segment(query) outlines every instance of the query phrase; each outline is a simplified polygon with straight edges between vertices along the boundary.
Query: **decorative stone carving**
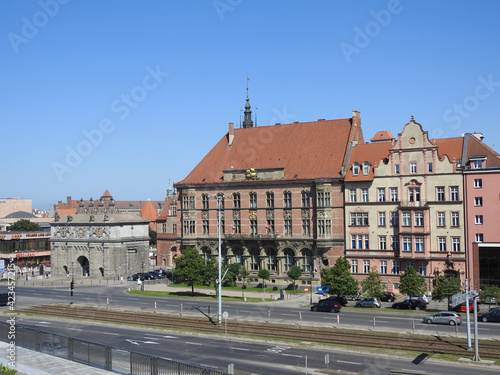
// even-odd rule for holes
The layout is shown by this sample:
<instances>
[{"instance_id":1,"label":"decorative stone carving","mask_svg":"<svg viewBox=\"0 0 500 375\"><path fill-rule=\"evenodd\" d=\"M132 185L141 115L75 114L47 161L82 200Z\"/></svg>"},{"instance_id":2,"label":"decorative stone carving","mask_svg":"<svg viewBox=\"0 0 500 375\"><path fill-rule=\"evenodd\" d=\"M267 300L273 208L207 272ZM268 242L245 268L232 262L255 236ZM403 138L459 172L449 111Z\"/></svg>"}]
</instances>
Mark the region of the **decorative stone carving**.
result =
<instances>
[{"instance_id":1,"label":"decorative stone carving","mask_svg":"<svg viewBox=\"0 0 500 375\"><path fill-rule=\"evenodd\" d=\"M291 210L283 210L283 215L285 220L291 220L292 218L292 214Z\"/></svg>"},{"instance_id":2,"label":"decorative stone carving","mask_svg":"<svg viewBox=\"0 0 500 375\"><path fill-rule=\"evenodd\" d=\"M257 212L255 211L250 211L249 214L249 218L250 220L254 220L257 219Z\"/></svg>"},{"instance_id":3,"label":"decorative stone carving","mask_svg":"<svg viewBox=\"0 0 500 375\"><path fill-rule=\"evenodd\" d=\"M302 209L301 212L301 217L304 219L310 219L310 210L308 209Z\"/></svg>"},{"instance_id":4,"label":"decorative stone carving","mask_svg":"<svg viewBox=\"0 0 500 375\"><path fill-rule=\"evenodd\" d=\"M208 220L208 211L202 211L202 220Z\"/></svg>"},{"instance_id":5,"label":"decorative stone carving","mask_svg":"<svg viewBox=\"0 0 500 375\"><path fill-rule=\"evenodd\" d=\"M268 209L270 210L266 210L266 218L269 220L273 220L274 218L274 210Z\"/></svg>"},{"instance_id":6,"label":"decorative stone carving","mask_svg":"<svg viewBox=\"0 0 500 375\"><path fill-rule=\"evenodd\" d=\"M240 211L238 210L233 210L233 219L236 220L240 220Z\"/></svg>"}]
</instances>

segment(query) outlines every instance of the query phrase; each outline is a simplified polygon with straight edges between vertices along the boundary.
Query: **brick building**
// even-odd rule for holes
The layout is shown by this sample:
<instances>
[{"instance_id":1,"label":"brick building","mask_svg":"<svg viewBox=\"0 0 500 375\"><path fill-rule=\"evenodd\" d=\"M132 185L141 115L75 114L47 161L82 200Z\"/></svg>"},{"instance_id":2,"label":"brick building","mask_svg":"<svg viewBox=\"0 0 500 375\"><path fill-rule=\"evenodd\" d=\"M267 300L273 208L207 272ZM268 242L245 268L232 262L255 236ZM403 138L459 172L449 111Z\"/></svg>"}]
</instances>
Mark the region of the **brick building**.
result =
<instances>
[{"instance_id":1,"label":"brick building","mask_svg":"<svg viewBox=\"0 0 500 375\"><path fill-rule=\"evenodd\" d=\"M173 259L189 246L197 248L206 258L218 256L218 196L221 197L221 230L223 263L241 263L255 278L260 269L268 269L271 273L271 283L288 284L286 273L294 264L302 267L304 280L319 280L319 271L334 264L336 258L344 254L343 166L350 143L364 143L359 112L353 111L352 118L254 127L247 98L243 127L235 130L233 124L229 122L229 130L215 146L189 174L186 178L174 185L178 193L167 198L167 203L157 222L158 236L158 264L173 266Z\"/></svg>"}]
</instances>

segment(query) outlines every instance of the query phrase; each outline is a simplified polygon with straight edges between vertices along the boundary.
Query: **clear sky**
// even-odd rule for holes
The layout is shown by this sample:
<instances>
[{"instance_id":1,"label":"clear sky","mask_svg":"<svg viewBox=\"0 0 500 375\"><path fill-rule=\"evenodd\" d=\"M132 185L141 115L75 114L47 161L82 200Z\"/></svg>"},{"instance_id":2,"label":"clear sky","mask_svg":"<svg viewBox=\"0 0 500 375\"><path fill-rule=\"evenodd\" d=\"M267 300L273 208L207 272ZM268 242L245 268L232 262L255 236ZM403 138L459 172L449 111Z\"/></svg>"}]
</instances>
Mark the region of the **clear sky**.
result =
<instances>
[{"instance_id":1,"label":"clear sky","mask_svg":"<svg viewBox=\"0 0 500 375\"><path fill-rule=\"evenodd\" d=\"M34 208L47 209L58 200L99 198L107 188L116 200L163 200L170 184L182 180L228 130L228 121L239 125L248 85L253 114L257 113L258 125L351 117L351 110L360 111L366 141L379 130L388 130L396 137L412 115L433 138L461 136L465 132L483 131L485 143L500 151L499 107L500 91L500 1L396 1L200 0L86 1L80 0L0 1L0 50L1 156L0 198L32 198Z\"/></svg>"}]
</instances>

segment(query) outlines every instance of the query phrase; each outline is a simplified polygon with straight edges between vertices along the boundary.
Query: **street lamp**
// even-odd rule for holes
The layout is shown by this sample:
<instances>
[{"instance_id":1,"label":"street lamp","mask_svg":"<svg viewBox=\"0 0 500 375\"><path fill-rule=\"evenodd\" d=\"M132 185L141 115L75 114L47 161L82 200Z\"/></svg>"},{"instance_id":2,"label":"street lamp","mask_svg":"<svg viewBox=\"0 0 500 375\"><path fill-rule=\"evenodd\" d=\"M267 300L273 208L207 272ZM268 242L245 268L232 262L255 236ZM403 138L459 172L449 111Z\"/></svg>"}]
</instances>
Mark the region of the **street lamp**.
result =
<instances>
[{"instance_id":1,"label":"street lamp","mask_svg":"<svg viewBox=\"0 0 500 375\"><path fill-rule=\"evenodd\" d=\"M221 325L222 313L221 288L222 282L221 271L222 267L222 263L221 258L222 258L221 245L221 202L225 197L221 194L217 194L215 197L218 203L218 277L217 281L218 285L218 312L217 314L218 324Z\"/></svg>"}]
</instances>

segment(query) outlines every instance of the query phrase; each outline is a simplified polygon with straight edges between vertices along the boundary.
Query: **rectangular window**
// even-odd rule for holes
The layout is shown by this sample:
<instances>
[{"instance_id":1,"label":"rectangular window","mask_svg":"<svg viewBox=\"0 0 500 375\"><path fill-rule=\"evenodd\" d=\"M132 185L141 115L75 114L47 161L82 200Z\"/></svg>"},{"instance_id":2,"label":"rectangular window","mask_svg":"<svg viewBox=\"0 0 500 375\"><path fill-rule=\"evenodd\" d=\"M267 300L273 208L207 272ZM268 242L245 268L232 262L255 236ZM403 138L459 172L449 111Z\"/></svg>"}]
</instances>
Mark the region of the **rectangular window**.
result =
<instances>
[{"instance_id":1,"label":"rectangular window","mask_svg":"<svg viewBox=\"0 0 500 375\"><path fill-rule=\"evenodd\" d=\"M380 202L384 202L385 200L385 188L378 188L378 201Z\"/></svg>"},{"instance_id":2,"label":"rectangular window","mask_svg":"<svg viewBox=\"0 0 500 375\"><path fill-rule=\"evenodd\" d=\"M166 233L167 231L167 227L166 223L162 223L161 227L162 229L162 233Z\"/></svg>"},{"instance_id":3,"label":"rectangular window","mask_svg":"<svg viewBox=\"0 0 500 375\"><path fill-rule=\"evenodd\" d=\"M177 214L177 207L175 206L170 206L168 216L176 216Z\"/></svg>"},{"instance_id":4,"label":"rectangular window","mask_svg":"<svg viewBox=\"0 0 500 375\"><path fill-rule=\"evenodd\" d=\"M474 169L481 169L482 167L482 161L480 160L474 160Z\"/></svg>"},{"instance_id":5,"label":"rectangular window","mask_svg":"<svg viewBox=\"0 0 500 375\"><path fill-rule=\"evenodd\" d=\"M317 193L318 201L318 207L329 207L330 205L330 192L319 192Z\"/></svg>"},{"instance_id":6,"label":"rectangular window","mask_svg":"<svg viewBox=\"0 0 500 375\"><path fill-rule=\"evenodd\" d=\"M426 274L426 263L424 262L419 262L419 274L423 276L427 275Z\"/></svg>"},{"instance_id":7,"label":"rectangular window","mask_svg":"<svg viewBox=\"0 0 500 375\"><path fill-rule=\"evenodd\" d=\"M358 273L358 260L351 260L351 273Z\"/></svg>"},{"instance_id":8,"label":"rectangular window","mask_svg":"<svg viewBox=\"0 0 500 375\"><path fill-rule=\"evenodd\" d=\"M381 260L380 263L380 273L383 274L387 274L387 261L385 260Z\"/></svg>"},{"instance_id":9,"label":"rectangular window","mask_svg":"<svg viewBox=\"0 0 500 375\"><path fill-rule=\"evenodd\" d=\"M477 224L482 225L483 223L483 215L475 215L475 224Z\"/></svg>"},{"instance_id":10,"label":"rectangular window","mask_svg":"<svg viewBox=\"0 0 500 375\"><path fill-rule=\"evenodd\" d=\"M363 249L363 236L361 235L357 235L358 245L357 243L358 249Z\"/></svg>"},{"instance_id":11,"label":"rectangular window","mask_svg":"<svg viewBox=\"0 0 500 375\"><path fill-rule=\"evenodd\" d=\"M308 219L302 219L302 234L306 236L310 236L310 220Z\"/></svg>"},{"instance_id":12,"label":"rectangular window","mask_svg":"<svg viewBox=\"0 0 500 375\"><path fill-rule=\"evenodd\" d=\"M386 226L386 217L385 212L379 212L378 215L378 225L381 226Z\"/></svg>"},{"instance_id":13,"label":"rectangular window","mask_svg":"<svg viewBox=\"0 0 500 375\"><path fill-rule=\"evenodd\" d=\"M369 273L370 271L370 260L363 260L363 273Z\"/></svg>"},{"instance_id":14,"label":"rectangular window","mask_svg":"<svg viewBox=\"0 0 500 375\"><path fill-rule=\"evenodd\" d=\"M460 238L458 237L453 237L452 240L452 251L455 252L460 252Z\"/></svg>"},{"instance_id":15,"label":"rectangular window","mask_svg":"<svg viewBox=\"0 0 500 375\"><path fill-rule=\"evenodd\" d=\"M361 192L362 202L366 202L370 201L368 199L368 189L364 188L360 190L362 191Z\"/></svg>"},{"instance_id":16,"label":"rectangular window","mask_svg":"<svg viewBox=\"0 0 500 375\"><path fill-rule=\"evenodd\" d=\"M428 173L432 173L433 171L433 163L429 163L427 164L428 166Z\"/></svg>"},{"instance_id":17,"label":"rectangular window","mask_svg":"<svg viewBox=\"0 0 500 375\"><path fill-rule=\"evenodd\" d=\"M241 206L240 198L240 194L239 193L235 193L234 195L233 193L233 205L235 209L239 209Z\"/></svg>"},{"instance_id":18,"label":"rectangular window","mask_svg":"<svg viewBox=\"0 0 500 375\"><path fill-rule=\"evenodd\" d=\"M483 206L483 198L481 197L475 197L474 200L474 205L479 207L482 206Z\"/></svg>"},{"instance_id":19,"label":"rectangular window","mask_svg":"<svg viewBox=\"0 0 500 375\"><path fill-rule=\"evenodd\" d=\"M397 202L398 200L398 189L396 188L390 188L390 198L392 202Z\"/></svg>"},{"instance_id":20,"label":"rectangular window","mask_svg":"<svg viewBox=\"0 0 500 375\"><path fill-rule=\"evenodd\" d=\"M438 212L437 215L437 226L440 227L444 227L445 225L445 213L443 212Z\"/></svg>"},{"instance_id":21,"label":"rectangular window","mask_svg":"<svg viewBox=\"0 0 500 375\"><path fill-rule=\"evenodd\" d=\"M177 225L178 224L174 223L172 225L172 233L177 233Z\"/></svg>"},{"instance_id":22,"label":"rectangular window","mask_svg":"<svg viewBox=\"0 0 500 375\"><path fill-rule=\"evenodd\" d=\"M424 223L424 217L423 212L416 212L415 211L414 216L415 227L423 227Z\"/></svg>"},{"instance_id":23,"label":"rectangular window","mask_svg":"<svg viewBox=\"0 0 500 375\"><path fill-rule=\"evenodd\" d=\"M250 202L250 208L257 208L257 194L255 193L251 193L249 194Z\"/></svg>"},{"instance_id":24,"label":"rectangular window","mask_svg":"<svg viewBox=\"0 0 500 375\"><path fill-rule=\"evenodd\" d=\"M202 196L202 209L206 210L207 209L209 208L209 200L208 195L204 194Z\"/></svg>"},{"instance_id":25,"label":"rectangular window","mask_svg":"<svg viewBox=\"0 0 500 375\"><path fill-rule=\"evenodd\" d=\"M350 189L349 194L350 198L349 199L350 202L356 202L356 189Z\"/></svg>"},{"instance_id":26,"label":"rectangular window","mask_svg":"<svg viewBox=\"0 0 500 375\"><path fill-rule=\"evenodd\" d=\"M394 250L399 250L399 237L395 236L393 236L391 240L391 248Z\"/></svg>"},{"instance_id":27,"label":"rectangular window","mask_svg":"<svg viewBox=\"0 0 500 375\"><path fill-rule=\"evenodd\" d=\"M355 176L359 175L359 165L358 163L354 163L352 169L354 177Z\"/></svg>"},{"instance_id":28,"label":"rectangular window","mask_svg":"<svg viewBox=\"0 0 500 375\"><path fill-rule=\"evenodd\" d=\"M379 250L386 250L386 237L384 236L380 236L379 239Z\"/></svg>"},{"instance_id":29,"label":"rectangular window","mask_svg":"<svg viewBox=\"0 0 500 375\"><path fill-rule=\"evenodd\" d=\"M393 261L392 273L396 275L398 275L400 272L400 262L398 261Z\"/></svg>"},{"instance_id":30,"label":"rectangular window","mask_svg":"<svg viewBox=\"0 0 500 375\"><path fill-rule=\"evenodd\" d=\"M286 191L285 193L284 191L284 207L287 208L291 208L292 206L292 199L291 192Z\"/></svg>"},{"instance_id":31,"label":"rectangular window","mask_svg":"<svg viewBox=\"0 0 500 375\"><path fill-rule=\"evenodd\" d=\"M234 220L233 226L232 228L235 234L241 234L241 221L239 220Z\"/></svg>"},{"instance_id":32,"label":"rectangular window","mask_svg":"<svg viewBox=\"0 0 500 375\"><path fill-rule=\"evenodd\" d=\"M368 225L368 213L362 213L358 212L356 213L351 213L351 226L364 226Z\"/></svg>"},{"instance_id":33,"label":"rectangular window","mask_svg":"<svg viewBox=\"0 0 500 375\"><path fill-rule=\"evenodd\" d=\"M397 210L396 212L391 212L391 225L394 226L398 226L399 224L399 218Z\"/></svg>"},{"instance_id":34,"label":"rectangular window","mask_svg":"<svg viewBox=\"0 0 500 375\"><path fill-rule=\"evenodd\" d=\"M287 219L285 220L284 221L284 235L291 236L292 234L292 220Z\"/></svg>"},{"instance_id":35,"label":"rectangular window","mask_svg":"<svg viewBox=\"0 0 500 375\"><path fill-rule=\"evenodd\" d=\"M364 247L365 249L369 249L369 235L365 235L363 236L364 240Z\"/></svg>"},{"instance_id":36,"label":"rectangular window","mask_svg":"<svg viewBox=\"0 0 500 375\"><path fill-rule=\"evenodd\" d=\"M459 225L459 212L451 212L451 226L456 227L460 226Z\"/></svg>"},{"instance_id":37,"label":"rectangular window","mask_svg":"<svg viewBox=\"0 0 500 375\"><path fill-rule=\"evenodd\" d=\"M274 219L268 219L267 222L266 228L267 234L274 234L275 232L275 228Z\"/></svg>"},{"instance_id":38,"label":"rectangular window","mask_svg":"<svg viewBox=\"0 0 500 375\"><path fill-rule=\"evenodd\" d=\"M446 237L438 237L438 247L439 251L445 252L446 250Z\"/></svg>"},{"instance_id":39,"label":"rectangular window","mask_svg":"<svg viewBox=\"0 0 500 375\"><path fill-rule=\"evenodd\" d=\"M395 174L400 174L400 166L399 164L395 164Z\"/></svg>"},{"instance_id":40,"label":"rectangular window","mask_svg":"<svg viewBox=\"0 0 500 375\"><path fill-rule=\"evenodd\" d=\"M274 193L270 192L267 192L266 195L266 207L269 208L274 208ZM287 207L286 205L285 207Z\"/></svg>"},{"instance_id":41,"label":"rectangular window","mask_svg":"<svg viewBox=\"0 0 500 375\"><path fill-rule=\"evenodd\" d=\"M450 197L451 201L459 201L459 192L458 187L450 187Z\"/></svg>"},{"instance_id":42,"label":"rectangular window","mask_svg":"<svg viewBox=\"0 0 500 375\"><path fill-rule=\"evenodd\" d=\"M250 222L250 234L252 235L256 235L258 233L257 220L253 219L251 219Z\"/></svg>"},{"instance_id":43,"label":"rectangular window","mask_svg":"<svg viewBox=\"0 0 500 375\"><path fill-rule=\"evenodd\" d=\"M411 213L409 212L403 212L402 215L402 226L411 226Z\"/></svg>"},{"instance_id":44,"label":"rectangular window","mask_svg":"<svg viewBox=\"0 0 500 375\"><path fill-rule=\"evenodd\" d=\"M416 238L415 239L415 251L418 252L423 252L425 251L424 244L424 238L418 237Z\"/></svg>"},{"instance_id":45,"label":"rectangular window","mask_svg":"<svg viewBox=\"0 0 500 375\"><path fill-rule=\"evenodd\" d=\"M436 200L439 201L444 201L445 199L444 191L444 187L436 187Z\"/></svg>"},{"instance_id":46,"label":"rectangular window","mask_svg":"<svg viewBox=\"0 0 500 375\"><path fill-rule=\"evenodd\" d=\"M482 242L484 241L484 237L482 233L476 233L475 236L475 242Z\"/></svg>"},{"instance_id":47,"label":"rectangular window","mask_svg":"<svg viewBox=\"0 0 500 375\"><path fill-rule=\"evenodd\" d=\"M408 191L408 196L409 202L420 202L420 188L409 188Z\"/></svg>"},{"instance_id":48,"label":"rectangular window","mask_svg":"<svg viewBox=\"0 0 500 375\"><path fill-rule=\"evenodd\" d=\"M411 162L410 165L410 173L412 174L416 174L417 172L417 163L415 162Z\"/></svg>"},{"instance_id":49,"label":"rectangular window","mask_svg":"<svg viewBox=\"0 0 500 375\"><path fill-rule=\"evenodd\" d=\"M479 179L474 179L474 188L482 188L482 179L478 178Z\"/></svg>"},{"instance_id":50,"label":"rectangular window","mask_svg":"<svg viewBox=\"0 0 500 375\"><path fill-rule=\"evenodd\" d=\"M356 249L357 248L356 245L356 235L351 235L351 247L352 249Z\"/></svg>"},{"instance_id":51,"label":"rectangular window","mask_svg":"<svg viewBox=\"0 0 500 375\"><path fill-rule=\"evenodd\" d=\"M369 167L370 167L369 163L365 162L363 164L363 175L368 175L369 173Z\"/></svg>"},{"instance_id":52,"label":"rectangular window","mask_svg":"<svg viewBox=\"0 0 500 375\"><path fill-rule=\"evenodd\" d=\"M403 251L411 252L412 250L412 238L410 237L403 237Z\"/></svg>"},{"instance_id":53,"label":"rectangular window","mask_svg":"<svg viewBox=\"0 0 500 375\"><path fill-rule=\"evenodd\" d=\"M413 268L413 261L407 261L406 264L406 269Z\"/></svg>"},{"instance_id":54,"label":"rectangular window","mask_svg":"<svg viewBox=\"0 0 500 375\"><path fill-rule=\"evenodd\" d=\"M310 207L310 196L309 192L303 191L301 195L302 199L302 206L303 208L307 208Z\"/></svg>"}]
</instances>

